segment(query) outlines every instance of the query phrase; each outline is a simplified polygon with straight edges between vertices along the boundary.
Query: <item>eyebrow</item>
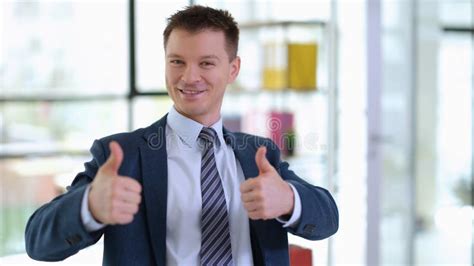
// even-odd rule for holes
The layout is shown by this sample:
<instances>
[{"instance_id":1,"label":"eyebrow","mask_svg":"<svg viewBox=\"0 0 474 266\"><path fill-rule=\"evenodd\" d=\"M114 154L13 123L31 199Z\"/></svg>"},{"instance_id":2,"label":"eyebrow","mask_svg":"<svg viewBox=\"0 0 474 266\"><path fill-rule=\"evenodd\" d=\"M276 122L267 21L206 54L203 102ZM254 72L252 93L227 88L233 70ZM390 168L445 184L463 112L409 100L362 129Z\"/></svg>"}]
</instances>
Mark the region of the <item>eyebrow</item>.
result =
<instances>
[{"instance_id":1,"label":"eyebrow","mask_svg":"<svg viewBox=\"0 0 474 266\"><path fill-rule=\"evenodd\" d=\"M182 57L177 54L170 54L165 57L170 58L180 58Z\"/></svg>"},{"instance_id":2,"label":"eyebrow","mask_svg":"<svg viewBox=\"0 0 474 266\"><path fill-rule=\"evenodd\" d=\"M209 56L204 56L200 59L214 59L220 61L220 58L215 55L207 55Z\"/></svg>"},{"instance_id":3,"label":"eyebrow","mask_svg":"<svg viewBox=\"0 0 474 266\"><path fill-rule=\"evenodd\" d=\"M220 58L218 56L214 55L208 55L200 57L201 60L206 59L214 59L220 61ZM168 57L166 58L181 58L183 57L177 54L170 54L166 56Z\"/></svg>"}]
</instances>

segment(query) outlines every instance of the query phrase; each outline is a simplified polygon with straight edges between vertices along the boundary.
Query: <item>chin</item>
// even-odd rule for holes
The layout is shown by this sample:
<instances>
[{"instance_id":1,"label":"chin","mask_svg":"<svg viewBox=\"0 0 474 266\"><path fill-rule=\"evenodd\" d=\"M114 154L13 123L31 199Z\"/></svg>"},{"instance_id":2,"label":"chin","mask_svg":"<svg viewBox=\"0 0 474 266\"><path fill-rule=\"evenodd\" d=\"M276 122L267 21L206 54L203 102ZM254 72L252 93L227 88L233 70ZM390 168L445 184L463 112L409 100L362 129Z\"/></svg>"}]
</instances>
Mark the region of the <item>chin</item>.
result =
<instances>
[{"instance_id":1,"label":"chin","mask_svg":"<svg viewBox=\"0 0 474 266\"><path fill-rule=\"evenodd\" d=\"M186 107L177 107L180 109L177 109L179 112L186 116L192 118L190 117L195 117L203 115L205 112L206 111L202 108L198 108L200 107L193 108L188 106Z\"/></svg>"}]
</instances>

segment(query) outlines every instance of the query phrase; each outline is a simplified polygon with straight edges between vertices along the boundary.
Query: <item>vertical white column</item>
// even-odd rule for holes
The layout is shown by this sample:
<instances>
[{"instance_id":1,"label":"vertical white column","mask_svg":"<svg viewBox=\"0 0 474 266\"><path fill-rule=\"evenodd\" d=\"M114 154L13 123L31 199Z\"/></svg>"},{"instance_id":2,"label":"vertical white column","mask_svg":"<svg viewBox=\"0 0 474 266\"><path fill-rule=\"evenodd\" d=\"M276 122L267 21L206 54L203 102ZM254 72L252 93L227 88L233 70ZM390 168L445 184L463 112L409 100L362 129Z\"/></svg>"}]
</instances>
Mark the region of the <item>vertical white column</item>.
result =
<instances>
[{"instance_id":1,"label":"vertical white column","mask_svg":"<svg viewBox=\"0 0 474 266\"><path fill-rule=\"evenodd\" d=\"M381 115L382 65L381 42L381 4L380 0L367 0L367 7L367 82L367 128L368 132L367 153L367 210L366 265L373 266L380 265L380 221L381 199L380 194L382 177L381 168L381 140L382 130L380 113Z\"/></svg>"},{"instance_id":2,"label":"vertical white column","mask_svg":"<svg viewBox=\"0 0 474 266\"><path fill-rule=\"evenodd\" d=\"M337 9L336 0L331 0L330 7L330 18L327 25L328 49L328 69L329 67L328 76L329 85L328 83L328 186L332 193L337 194L337 172L336 161L338 148L337 147L337 120L338 122L337 108L338 104L337 99L337 92L338 88L337 84L338 56L337 25ZM333 256L333 241L331 237L328 242L328 265L334 265Z\"/></svg>"}]
</instances>

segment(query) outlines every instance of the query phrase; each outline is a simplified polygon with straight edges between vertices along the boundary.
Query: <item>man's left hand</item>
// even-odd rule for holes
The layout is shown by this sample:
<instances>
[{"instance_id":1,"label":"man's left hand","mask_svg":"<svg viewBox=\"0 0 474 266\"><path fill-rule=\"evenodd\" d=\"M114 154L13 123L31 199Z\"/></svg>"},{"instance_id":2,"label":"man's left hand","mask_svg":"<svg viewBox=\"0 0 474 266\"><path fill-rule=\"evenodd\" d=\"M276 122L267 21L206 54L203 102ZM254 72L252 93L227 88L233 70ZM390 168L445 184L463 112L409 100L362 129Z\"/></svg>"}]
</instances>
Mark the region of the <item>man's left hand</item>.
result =
<instances>
[{"instance_id":1,"label":"man's left hand","mask_svg":"<svg viewBox=\"0 0 474 266\"><path fill-rule=\"evenodd\" d=\"M276 170L269 162L266 157L266 147L262 146L257 151L255 158L257 166L259 170L259 174L256 178L251 178L243 182L240 187L241 197L244 207L247 211L250 218L254 220L261 219L273 219L282 216L292 214L294 205L294 194L289 184L283 180Z\"/></svg>"}]
</instances>

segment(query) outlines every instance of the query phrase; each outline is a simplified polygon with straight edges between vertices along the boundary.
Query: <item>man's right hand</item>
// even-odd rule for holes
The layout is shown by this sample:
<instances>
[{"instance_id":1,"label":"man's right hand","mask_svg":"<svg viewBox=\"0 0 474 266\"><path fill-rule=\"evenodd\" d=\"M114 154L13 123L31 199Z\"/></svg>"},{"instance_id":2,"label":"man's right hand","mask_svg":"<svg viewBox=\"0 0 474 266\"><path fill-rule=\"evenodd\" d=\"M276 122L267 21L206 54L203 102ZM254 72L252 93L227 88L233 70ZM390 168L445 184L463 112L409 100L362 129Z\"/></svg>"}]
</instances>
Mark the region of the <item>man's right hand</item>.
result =
<instances>
[{"instance_id":1,"label":"man's right hand","mask_svg":"<svg viewBox=\"0 0 474 266\"><path fill-rule=\"evenodd\" d=\"M106 162L100 167L92 183L88 198L88 207L95 220L103 224L127 224L133 221L133 217L137 213L141 199L141 186L138 181L130 177L117 175L123 159L123 152L120 146L117 142L113 141L109 143L110 155Z\"/></svg>"}]
</instances>

